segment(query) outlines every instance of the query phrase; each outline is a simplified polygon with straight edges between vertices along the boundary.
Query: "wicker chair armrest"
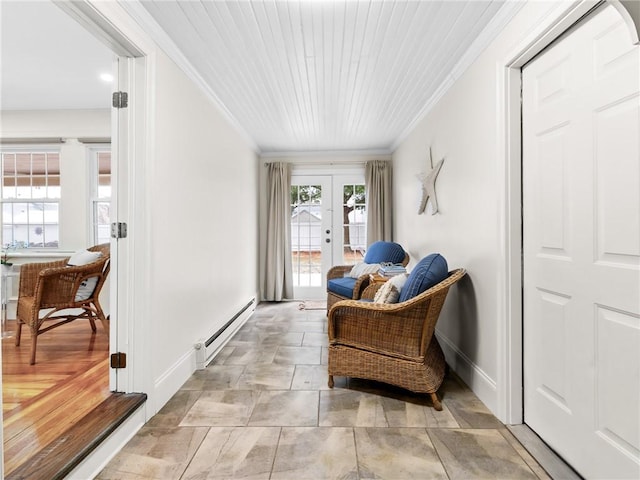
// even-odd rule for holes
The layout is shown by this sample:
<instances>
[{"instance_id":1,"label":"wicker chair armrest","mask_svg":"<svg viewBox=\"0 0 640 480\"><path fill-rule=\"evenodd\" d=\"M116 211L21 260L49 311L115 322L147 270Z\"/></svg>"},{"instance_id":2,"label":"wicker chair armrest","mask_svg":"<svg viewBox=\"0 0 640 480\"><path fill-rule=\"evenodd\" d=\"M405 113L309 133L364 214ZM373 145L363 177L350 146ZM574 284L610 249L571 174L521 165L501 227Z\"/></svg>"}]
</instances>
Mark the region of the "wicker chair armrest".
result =
<instances>
[{"instance_id":1,"label":"wicker chair armrest","mask_svg":"<svg viewBox=\"0 0 640 480\"><path fill-rule=\"evenodd\" d=\"M107 258L101 258L91 263L77 266L67 265L66 263L54 265L49 266L40 270L37 275L43 279L49 279L49 277L62 277L75 276L82 279L101 276L103 273L104 264L111 259Z\"/></svg>"},{"instance_id":2,"label":"wicker chair armrest","mask_svg":"<svg viewBox=\"0 0 640 480\"><path fill-rule=\"evenodd\" d=\"M41 271L53 268L58 268L66 266L68 258L65 259L51 262L29 263L21 265L19 281L19 296L33 296L35 292L36 287Z\"/></svg>"},{"instance_id":3,"label":"wicker chair armrest","mask_svg":"<svg viewBox=\"0 0 640 480\"><path fill-rule=\"evenodd\" d=\"M363 289L361 294L360 299L365 300L369 300L373 301L377 292L384 284L379 282L375 282L373 283L369 283L366 288Z\"/></svg>"},{"instance_id":4,"label":"wicker chair armrest","mask_svg":"<svg viewBox=\"0 0 640 480\"><path fill-rule=\"evenodd\" d=\"M330 268L327 274L327 281L332 279L345 277L343 276L352 270L353 265L341 265L335 266Z\"/></svg>"},{"instance_id":5,"label":"wicker chair armrest","mask_svg":"<svg viewBox=\"0 0 640 480\"><path fill-rule=\"evenodd\" d=\"M410 309L409 302L414 303L413 299L402 303L375 303L367 301L355 300L343 300L335 303L331 308L328 315L329 328L331 329L332 324L337 323L349 316L356 316L364 318L364 321L373 321L374 318L382 318L386 316L402 315L403 311Z\"/></svg>"},{"instance_id":6,"label":"wicker chair armrest","mask_svg":"<svg viewBox=\"0 0 640 480\"><path fill-rule=\"evenodd\" d=\"M336 302L331 308L328 315L328 327L329 343L340 343L393 356L416 359L423 358L434 331L440 311L451 285L458 281L465 273L463 269L458 269L451 272L447 279L413 298L401 303L385 304L348 300Z\"/></svg>"},{"instance_id":7,"label":"wicker chair armrest","mask_svg":"<svg viewBox=\"0 0 640 480\"><path fill-rule=\"evenodd\" d=\"M361 299L363 291L367 288L370 282L370 274L365 274L358 277L354 285L353 292L353 299L356 300Z\"/></svg>"}]
</instances>

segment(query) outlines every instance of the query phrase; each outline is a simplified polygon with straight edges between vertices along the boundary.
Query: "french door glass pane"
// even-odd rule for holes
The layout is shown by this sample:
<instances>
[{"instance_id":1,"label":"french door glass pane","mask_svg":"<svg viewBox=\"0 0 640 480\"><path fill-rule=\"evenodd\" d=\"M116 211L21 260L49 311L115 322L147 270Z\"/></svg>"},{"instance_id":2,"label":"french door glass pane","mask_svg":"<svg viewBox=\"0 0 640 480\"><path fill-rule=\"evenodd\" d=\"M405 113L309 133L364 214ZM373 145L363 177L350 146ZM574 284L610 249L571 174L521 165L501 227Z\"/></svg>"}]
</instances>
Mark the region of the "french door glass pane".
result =
<instances>
[{"instance_id":1,"label":"french door glass pane","mask_svg":"<svg viewBox=\"0 0 640 480\"><path fill-rule=\"evenodd\" d=\"M322 282L321 253L322 207L322 189L320 185L292 185L291 190L291 241L293 276L294 287L305 287L320 286Z\"/></svg>"},{"instance_id":2,"label":"french door glass pane","mask_svg":"<svg viewBox=\"0 0 640 480\"><path fill-rule=\"evenodd\" d=\"M342 200L343 220L342 235L343 255L342 264L347 265L354 264L361 261L367 246L366 235L366 205L365 184L343 184Z\"/></svg>"}]
</instances>

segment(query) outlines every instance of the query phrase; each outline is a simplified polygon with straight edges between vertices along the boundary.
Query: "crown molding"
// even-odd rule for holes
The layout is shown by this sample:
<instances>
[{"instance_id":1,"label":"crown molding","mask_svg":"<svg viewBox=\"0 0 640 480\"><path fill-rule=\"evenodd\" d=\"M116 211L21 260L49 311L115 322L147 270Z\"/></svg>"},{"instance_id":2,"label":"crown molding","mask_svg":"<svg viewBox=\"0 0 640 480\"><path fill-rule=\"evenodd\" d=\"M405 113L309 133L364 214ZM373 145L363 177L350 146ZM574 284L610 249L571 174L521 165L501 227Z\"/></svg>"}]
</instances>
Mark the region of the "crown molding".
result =
<instances>
[{"instance_id":1,"label":"crown molding","mask_svg":"<svg viewBox=\"0 0 640 480\"><path fill-rule=\"evenodd\" d=\"M260 155L261 150L255 141L241 125L235 117L227 108L217 95L193 66L191 62L187 59L175 43L161 27L144 7L139 0L121 0L120 3L123 8L170 59L174 61L177 65L202 91L219 110L232 127L249 143L250 147L256 154Z\"/></svg>"},{"instance_id":2,"label":"crown molding","mask_svg":"<svg viewBox=\"0 0 640 480\"><path fill-rule=\"evenodd\" d=\"M407 126L391 146L391 151L394 152L406 139L416 127L420 123L445 95L453 85L466 71L499 34L526 3L519 0L507 0L462 56L460 60L456 63L447 77L440 85L424 106L416 116Z\"/></svg>"}]
</instances>

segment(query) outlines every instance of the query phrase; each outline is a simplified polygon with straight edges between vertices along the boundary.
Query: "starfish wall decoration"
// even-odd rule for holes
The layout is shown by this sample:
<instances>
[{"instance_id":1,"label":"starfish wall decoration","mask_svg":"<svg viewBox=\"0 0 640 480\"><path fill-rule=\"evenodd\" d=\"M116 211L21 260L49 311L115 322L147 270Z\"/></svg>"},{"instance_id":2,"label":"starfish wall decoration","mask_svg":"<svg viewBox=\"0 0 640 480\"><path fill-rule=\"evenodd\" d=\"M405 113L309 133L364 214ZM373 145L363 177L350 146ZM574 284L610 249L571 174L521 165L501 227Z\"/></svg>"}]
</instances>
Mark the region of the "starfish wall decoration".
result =
<instances>
[{"instance_id":1,"label":"starfish wall decoration","mask_svg":"<svg viewBox=\"0 0 640 480\"><path fill-rule=\"evenodd\" d=\"M422 214L425 210L428 200L431 199L432 209L432 215L438 212L438 206L435 188L435 181L444 161L444 158L437 162L435 168L433 165L433 160L431 151L431 147L429 151L430 155L431 170L427 173L419 173L417 176L421 182L422 193L419 207L418 214Z\"/></svg>"}]
</instances>

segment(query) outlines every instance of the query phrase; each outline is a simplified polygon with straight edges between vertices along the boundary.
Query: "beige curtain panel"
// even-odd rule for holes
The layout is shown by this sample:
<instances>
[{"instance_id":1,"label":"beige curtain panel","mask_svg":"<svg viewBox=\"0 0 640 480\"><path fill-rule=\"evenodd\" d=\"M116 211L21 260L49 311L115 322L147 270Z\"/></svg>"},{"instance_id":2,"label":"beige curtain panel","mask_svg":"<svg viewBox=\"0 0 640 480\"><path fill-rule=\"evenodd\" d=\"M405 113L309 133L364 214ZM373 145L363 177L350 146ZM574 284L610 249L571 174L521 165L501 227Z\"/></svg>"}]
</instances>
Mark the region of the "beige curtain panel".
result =
<instances>
[{"instance_id":1,"label":"beige curtain panel","mask_svg":"<svg viewBox=\"0 0 640 480\"><path fill-rule=\"evenodd\" d=\"M293 298L293 280L291 254L290 215L290 204L291 174L290 165L285 162L275 162L267 164L267 186L268 190L267 205L267 225L265 282L264 295L266 301L279 301Z\"/></svg>"},{"instance_id":2,"label":"beige curtain panel","mask_svg":"<svg viewBox=\"0 0 640 480\"><path fill-rule=\"evenodd\" d=\"M392 241L392 165L390 161L375 160L366 162L365 171L365 182L367 193L367 244L371 244L376 241Z\"/></svg>"}]
</instances>

